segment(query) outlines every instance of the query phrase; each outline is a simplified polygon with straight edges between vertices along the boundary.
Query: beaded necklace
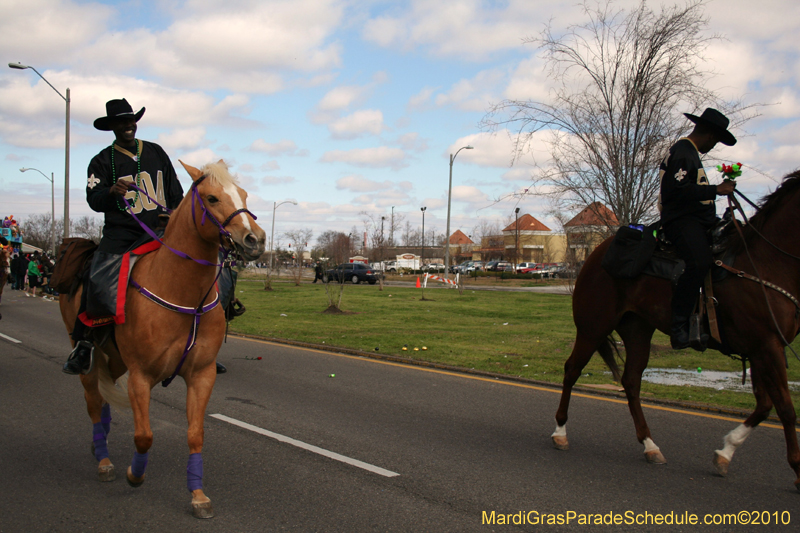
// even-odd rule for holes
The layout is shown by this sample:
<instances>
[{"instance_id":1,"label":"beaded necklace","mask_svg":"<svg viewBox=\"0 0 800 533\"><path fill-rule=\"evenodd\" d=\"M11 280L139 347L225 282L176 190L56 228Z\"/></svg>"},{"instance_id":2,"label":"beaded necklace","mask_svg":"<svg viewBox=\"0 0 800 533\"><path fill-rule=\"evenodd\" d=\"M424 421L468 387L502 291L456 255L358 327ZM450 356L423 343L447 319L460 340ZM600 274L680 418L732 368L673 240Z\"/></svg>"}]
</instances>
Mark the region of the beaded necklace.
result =
<instances>
[{"instance_id":1,"label":"beaded necklace","mask_svg":"<svg viewBox=\"0 0 800 533\"><path fill-rule=\"evenodd\" d=\"M135 159L137 163L136 185L141 189L141 154L139 151L139 143L138 139L135 139ZM112 185L117 183L115 163L115 147L116 141L113 141L111 147ZM126 210L120 202L119 198L117 198L116 202L120 211L124 211ZM139 198L139 191L137 191L135 198L131 205L135 205Z\"/></svg>"}]
</instances>

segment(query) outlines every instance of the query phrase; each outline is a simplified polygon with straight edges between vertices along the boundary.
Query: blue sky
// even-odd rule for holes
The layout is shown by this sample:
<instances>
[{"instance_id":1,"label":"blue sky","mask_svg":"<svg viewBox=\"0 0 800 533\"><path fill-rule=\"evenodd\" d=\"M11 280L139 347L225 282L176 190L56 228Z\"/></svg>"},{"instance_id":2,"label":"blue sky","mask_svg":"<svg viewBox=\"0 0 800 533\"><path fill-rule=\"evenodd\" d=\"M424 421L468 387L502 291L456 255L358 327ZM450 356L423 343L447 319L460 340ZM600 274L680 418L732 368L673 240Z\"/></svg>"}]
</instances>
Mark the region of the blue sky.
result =
<instances>
[{"instance_id":1,"label":"blue sky","mask_svg":"<svg viewBox=\"0 0 800 533\"><path fill-rule=\"evenodd\" d=\"M93 119L105 114L105 101L125 96L136 109L147 107L137 135L162 145L178 166L178 159L197 166L223 157L251 195L247 204L269 232L274 201L296 200L279 208L275 233L310 228L315 237L325 230L363 230L364 212L379 220L393 209L417 228L421 222L420 206L426 206L426 230L445 231L449 154L470 143L476 149L459 153L455 164L451 230L460 229L469 235L480 222L507 224L517 206L557 229L543 197L515 195L530 186L530 158L511 166L511 142L507 134L482 131L478 124L488 108L504 98L541 98L549 86L535 48L521 39L538 35L548 20L558 29L583 20L579 7L550 0L489 2L475 0L390 2L346 0L199 0L135 1L0 0L0 49L4 54L0 80L0 212L22 218L50 210L50 184L36 172L19 173L20 166L55 174L57 215L64 201L64 102L31 71L9 70L4 63L17 62L34 66L63 94L68 86L72 96L70 210L72 217L92 214L84 200L87 164L113 138L92 128ZM709 32L728 38L707 49L707 67L721 73L711 84L727 98L742 97L746 103L767 103L760 117L734 133L741 139L735 147L715 150L711 155L758 169L740 177L740 188L756 199L774 188L782 176L797 168L800 64L795 38L800 28L800 7L793 1L708 0L705 8ZM182 169L178 171L185 188L189 181ZM628 0L615 3L622 8L634 4Z\"/></svg>"}]
</instances>

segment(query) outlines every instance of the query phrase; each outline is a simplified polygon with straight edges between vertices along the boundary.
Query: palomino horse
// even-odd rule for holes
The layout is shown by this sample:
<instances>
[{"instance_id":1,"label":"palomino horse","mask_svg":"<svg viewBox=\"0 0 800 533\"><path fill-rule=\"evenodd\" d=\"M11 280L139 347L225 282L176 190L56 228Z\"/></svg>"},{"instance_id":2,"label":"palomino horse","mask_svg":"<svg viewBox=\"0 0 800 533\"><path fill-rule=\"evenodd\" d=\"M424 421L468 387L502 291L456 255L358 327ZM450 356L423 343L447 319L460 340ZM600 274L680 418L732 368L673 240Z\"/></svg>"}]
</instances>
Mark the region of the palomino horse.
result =
<instances>
[{"instance_id":1,"label":"palomino horse","mask_svg":"<svg viewBox=\"0 0 800 533\"><path fill-rule=\"evenodd\" d=\"M671 324L670 310L671 286L669 281L644 275L631 280L613 279L601 266L601 261L610 243L608 239L589 256L576 281L573 298L573 316L577 331L574 349L566 362L561 400L556 415L557 428L552 437L556 449L568 449L566 426L571 390L593 353L597 350L624 387L639 442L644 444L646 459L652 463L666 463L665 459L653 440L644 416L639 397L642 374L649 361L651 340L655 329L668 333ZM795 426L796 415L788 389L785 354L780 332L789 343L798 333L798 308L789 297L744 277L730 276L723 281L714 284L714 295L718 302L717 313L722 341L731 353L738 354L750 361L752 385L757 404L752 414L740 425L725 436L722 449L715 452L714 464L720 475L726 475L733 455L755 426L765 420L774 405L784 429L788 461L796 476L795 485L800 490L800 453ZM800 170L785 177L781 186L763 201L761 208L744 229L744 240L735 232L729 236L730 244L737 253L733 267L779 286L796 299L800 294L800 235L786 228L796 228L800 223ZM613 330L621 337L625 350L624 372L621 377L614 357Z\"/></svg>"},{"instance_id":2,"label":"palomino horse","mask_svg":"<svg viewBox=\"0 0 800 533\"><path fill-rule=\"evenodd\" d=\"M116 407L119 400L132 408L135 428L134 442L136 450L132 465L127 471L127 480L134 487L143 483L148 450L154 442L148 414L151 388L178 372L187 386L186 408L188 425L189 462L187 480L195 516L206 519L214 515L211 503L202 490L202 455L204 414L216 379L215 360L222 343L225 330L224 310L216 302L215 284L220 243L227 248L233 248L248 261L258 257L265 251L265 233L254 221L245 204L247 193L236 184L221 160L200 170L183 164L193 181L192 187L170 218L160 248L139 258L132 271L130 281L145 289L140 292L132 286L127 287L125 323L114 326L114 338L94 339L96 365L88 374L81 376L89 415L94 425L93 448L99 462L98 473L102 481L114 480L114 467L108 457L106 438L110 425L110 403ZM60 298L62 316L69 332L73 327L80 299L80 291L73 298ZM127 397L113 383L127 371ZM186 313L185 309L206 312L201 317ZM196 333L193 347L187 350L192 337L192 330ZM148 298L145 293L156 295L158 302ZM185 310L181 313L174 311L179 305ZM200 319L197 329L193 330L196 318Z\"/></svg>"}]
</instances>

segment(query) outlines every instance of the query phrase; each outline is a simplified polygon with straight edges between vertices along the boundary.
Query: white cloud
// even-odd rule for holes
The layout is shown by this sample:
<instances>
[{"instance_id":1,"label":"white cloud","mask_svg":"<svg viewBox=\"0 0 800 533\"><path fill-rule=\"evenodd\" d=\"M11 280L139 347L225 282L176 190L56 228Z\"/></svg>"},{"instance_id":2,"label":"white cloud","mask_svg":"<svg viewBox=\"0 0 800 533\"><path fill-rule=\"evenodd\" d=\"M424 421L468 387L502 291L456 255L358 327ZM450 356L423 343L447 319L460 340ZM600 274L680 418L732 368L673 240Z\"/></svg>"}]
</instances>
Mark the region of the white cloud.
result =
<instances>
[{"instance_id":1,"label":"white cloud","mask_svg":"<svg viewBox=\"0 0 800 533\"><path fill-rule=\"evenodd\" d=\"M352 192L372 192L390 189L393 187L393 183L387 180L383 182L379 182L367 179L360 175L349 175L336 181L336 188L340 190L348 190Z\"/></svg>"},{"instance_id":2,"label":"white cloud","mask_svg":"<svg viewBox=\"0 0 800 533\"><path fill-rule=\"evenodd\" d=\"M496 95L500 93L503 84L506 80L507 74L499 69L483 70L471 79L463 79L454 84L448 92L439 94L434 98L437 106L454 105L463 110L481 112L486 112L497 99Z\"/></svg>"},{"instance_id":3,"label":"white cloud","mask_svg":"<svg viewBox=\"0 0 800 533\"><path fill-rule=\"evenodd\" d=\"M433 94L436 92L437 88L431 87L424 87L420 92L410 98L407 106L410 110L421 111L430 107Z\"/></svg>"},{"instance_id":4,"label":"white cloud","mask_svg":"<svg viewBox=\"0 0 800 533\"><path fill-rule=\"evenodd\" d=\"M475 186L459 185L452 188L452 201L460 201L470 203L487 202L489 199L488 195Z\"/></svg>"},{"instance_id":5,"label":"white cloud","mask_svg":"<svg viewBox=\"0 0 800 533\"><path fill-rule=\"evenodd\" d=\"M370 88L363 86L340 86L332 89L327 93L323 97L317 105L318 109L323 112L344 110L361 101Z\"/></svg>"},{"instance_id":6,"label":"white cloud","mask_svg":"<svg viewBox=\"0 0 800 533\"><path fill-rule=\"evenodd\" d=\"M379 110L362 110L336 120L328 125L329 130L334 138L339 139L353 139L361 136L365 134L379 135L385 127L383 121L383 113Z\"/></svg>"},{"instance_id":7,"label":"white cloud","mask_svg":"<svg viewBox=\"0 0 800 533\"><path fill-rule=\"evenodd\" d=\"M456 56L463 60L482 59L493 52L520 47L522 43L521 39L538 28L530 22L543 20L541 3L525 0L511 0L497 4L498 8L488 7L485 3L468 0L456 0L444 3L425 0L413 0L409 10L376 17L366 22L363 32L364 39L386 48L397 48L405 50L421 47L428 49L436 56Z\"/></svg>"},{"instance_id":8,"label":"white cloud","mask_svg":"<svg viewBox=\"0 0 800 533\"><path fill-rule=\"evenodd\" d=\"M326 152L321 159L322 162L341 162L360 167L382 168L387 167L396 170L408 166L406 162L406 155L404 151L398 148L380 147L374 148L354 149L346 151L335 150Z\"/></svg>"},{"instance_id":9,"label":"white cloud","mask_svg":"<svg viewBox=\"0 0 800 533\"><path fill-rule=\"evenodd\" d=\"M308 150L299 150L293 141L285 139L275 143L268 143L262 139L258 139L252 143L248 149L250 151L259 152L263 152L271 156L280 156L284 155L289 156L308 156Z\"/></svg>"},{"instance_id":10,"label":"white cloud","mask_svg":"<svg viewBox=\"0 0 800 533\"><path fill-rule=\"evenodd\" d=\"M405 151L425 152L428 148L428 143L426 139L421 138L417 132L410 132L402 135L397 139L396 143L400 145Z\"/></svg>"},{"instance_id":11,"label":"white cloud","mask_svg":"<svg viewBox=\"0 0 800 533\"><path fill-rule=\"evenodd\" d=\"M205 128L201 127L194 127L196 128L176 129L168 133L161 134L157 138L157 143L163 146L168 153L180 149L189 149L196 148L209 143L205 138L206 132Z\"/></svg>"},{"instance_id":12,"label":"white cloud","mask_svg":"<svg viewBox=\"0 0 800 533\"><path fill-rule=\"evenodd\" d=\"M271 176L267 176L260 179L259 182L264 185L275 185L288 184L296 182L295 178L290 176L278 177Z\"/></svg>"}]
</instances>

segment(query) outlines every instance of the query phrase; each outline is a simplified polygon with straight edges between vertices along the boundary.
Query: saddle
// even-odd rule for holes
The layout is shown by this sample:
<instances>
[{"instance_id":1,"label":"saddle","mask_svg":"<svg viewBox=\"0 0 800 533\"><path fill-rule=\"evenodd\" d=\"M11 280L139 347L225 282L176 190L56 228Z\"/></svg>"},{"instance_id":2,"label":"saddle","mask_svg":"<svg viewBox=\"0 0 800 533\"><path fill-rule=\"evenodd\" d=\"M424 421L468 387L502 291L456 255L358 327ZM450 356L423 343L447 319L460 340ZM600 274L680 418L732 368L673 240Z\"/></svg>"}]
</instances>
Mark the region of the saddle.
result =
<instances>
[{"instance_id":1,"label":"saddle","mask_svg":"<svg viewBox=\"0 0 800 533\"><path fill-rule=\"evenodd\" d=\"M669 280L674 286L685 270L685 262L677 255L674 245L666 239L659 221L648 226L633 225L620 228L614 238L602 261L603 268L615 279L630 279L643 275ZM717 225L709 230L712 251L715 262L706 278L690 321L690 339L694 348L703 352L707 347L703 339L707 337L705 331L709 332L713 340L726 352L720 336L716 313L716 301L713 296L713 283L723 281L729 274L735 255L728 250L726 228L731 224L731 217L727 212Z\"/></svg>"}]
</instances>

